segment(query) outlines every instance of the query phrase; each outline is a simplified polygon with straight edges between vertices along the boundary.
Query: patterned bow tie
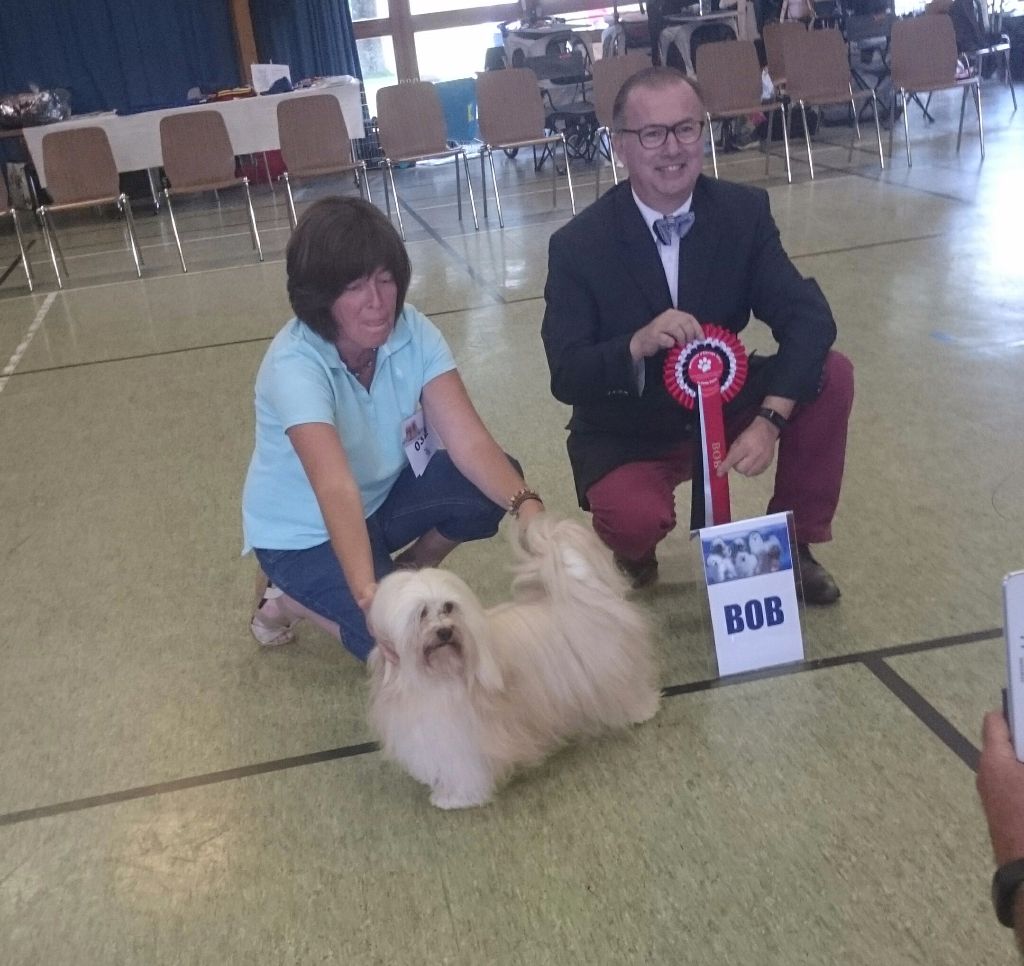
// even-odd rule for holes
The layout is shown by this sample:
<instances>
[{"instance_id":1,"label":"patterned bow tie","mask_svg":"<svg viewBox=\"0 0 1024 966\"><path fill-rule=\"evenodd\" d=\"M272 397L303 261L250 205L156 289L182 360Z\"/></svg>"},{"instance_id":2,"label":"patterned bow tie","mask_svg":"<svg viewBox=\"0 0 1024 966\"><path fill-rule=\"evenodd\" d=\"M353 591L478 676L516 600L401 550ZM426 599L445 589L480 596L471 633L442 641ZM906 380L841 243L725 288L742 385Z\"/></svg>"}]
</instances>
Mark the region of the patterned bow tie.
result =
<instances>
[{"instance_id":1,"label":"patterned bow tie","mask_svg":"<svg viewBox=\"0 0 1024 966\"><path fill-rule=\"evenodd\" d=\"M681 239L690 231L695 219L694 212L690 211L678 215L665 217L653 221L653 228L660 243L669 246L672 242L673 233Z\"/></svg>"}]
</instances>

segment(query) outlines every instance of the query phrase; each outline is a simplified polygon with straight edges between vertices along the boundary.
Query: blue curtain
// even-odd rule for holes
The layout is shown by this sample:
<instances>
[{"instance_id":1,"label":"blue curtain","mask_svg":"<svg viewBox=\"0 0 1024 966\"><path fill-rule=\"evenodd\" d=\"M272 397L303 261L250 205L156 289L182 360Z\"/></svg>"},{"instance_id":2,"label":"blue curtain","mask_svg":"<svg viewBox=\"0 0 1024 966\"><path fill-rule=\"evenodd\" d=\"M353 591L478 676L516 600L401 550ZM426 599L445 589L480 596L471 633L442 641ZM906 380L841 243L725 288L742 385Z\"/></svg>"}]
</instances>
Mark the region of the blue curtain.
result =
<instances>
[{"instance_id":1,"label":"blue curtain","mask_svg":"<svg viewBox=\"0 0 1024 966\"><path fill-rule=\"evenodd\" d=\"M197 86L210 91L240 84L228 0L4 0L0 5L0 92L19 93L34 84L42 88L62 87L71 91L73 113L115 109L126 112L185 104L188 89Z\"/></svg>"},{"instance_id":2,"label":"blue curtain","mask_svg":"<svg viewBox=\"0 0 1024 966\"><path fill-rule=\"evenodd\" d=\"M349 75L362 78L347 0L250 0L250 7L257 44L261 56L266 61L289 66L292 82L315 76Z\"/></svg>"}]
</instances>

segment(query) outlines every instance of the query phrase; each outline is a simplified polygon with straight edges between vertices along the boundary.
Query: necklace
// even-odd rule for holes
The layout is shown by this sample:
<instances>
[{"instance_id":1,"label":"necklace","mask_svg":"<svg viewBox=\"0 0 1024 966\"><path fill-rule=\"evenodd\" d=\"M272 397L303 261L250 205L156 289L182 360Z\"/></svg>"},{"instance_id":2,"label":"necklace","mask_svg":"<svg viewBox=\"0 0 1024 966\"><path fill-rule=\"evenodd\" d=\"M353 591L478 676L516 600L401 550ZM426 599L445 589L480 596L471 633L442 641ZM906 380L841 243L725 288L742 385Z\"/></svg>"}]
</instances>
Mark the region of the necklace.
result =
<instances>
[{"instance_id":1,"label":"necklace","mask_svg":"<svg viewBox=\"0 0 1024 966\"><path fill-rule=\"evenodd\" d=\"M377 348L373 348L365 362L355 366L349 364L346 360L345 365L349 372L358 378L366 372L372 366L376 359L377 355Z\"/></svg>"}]
</instances>

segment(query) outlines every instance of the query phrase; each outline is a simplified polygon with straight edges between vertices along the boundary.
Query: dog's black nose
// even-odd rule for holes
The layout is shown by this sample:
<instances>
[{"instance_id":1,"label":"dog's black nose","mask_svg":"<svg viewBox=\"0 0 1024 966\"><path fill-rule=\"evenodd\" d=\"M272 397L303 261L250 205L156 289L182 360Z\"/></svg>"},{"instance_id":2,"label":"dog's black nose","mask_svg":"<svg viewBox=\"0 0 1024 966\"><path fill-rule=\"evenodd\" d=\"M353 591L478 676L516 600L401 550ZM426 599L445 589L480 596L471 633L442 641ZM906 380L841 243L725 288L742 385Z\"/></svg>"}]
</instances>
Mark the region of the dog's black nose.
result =
<instances>
[{"instance_id":1,"label":"dog's black nose","mask_svg":"<svg viewBox=\"0 0 1024 966\"><path fill-rule=\"evenodd\" d=\"M453 632L451 627L444 626L437 629L436 636L440 641L447 642L451 640Z\"/></svg>"}]
</instances>

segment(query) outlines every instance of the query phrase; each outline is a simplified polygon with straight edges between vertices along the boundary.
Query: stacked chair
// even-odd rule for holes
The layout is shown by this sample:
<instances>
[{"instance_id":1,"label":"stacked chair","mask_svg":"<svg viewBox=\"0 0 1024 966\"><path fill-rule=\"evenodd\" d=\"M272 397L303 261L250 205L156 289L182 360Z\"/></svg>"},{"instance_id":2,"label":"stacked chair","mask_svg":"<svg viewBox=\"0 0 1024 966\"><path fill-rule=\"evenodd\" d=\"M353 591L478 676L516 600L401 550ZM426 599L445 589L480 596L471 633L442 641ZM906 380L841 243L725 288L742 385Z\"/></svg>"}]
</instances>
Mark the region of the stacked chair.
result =
<instances>
[{"instance_id":1,"label":"stacked chair","mask_svg":"<svg viewBox=\"0 0 1024 966\"><path fill-rule=\"evenodd\" d=\"M459 162L463 164L475 228L480 230L470 177L467 153L462 146L450 147L447 141L447 131L439 96L430 82L412 81L382 88L377 93L377 104L379 137L384 156L384 191L386 208L390 216L390 193L395 194L395 206L401 234L405 239L405 230L393 172L396 165L408 162L450 157L455 159L456 188L459 220L462 220L462 198Z\"/></svg>"},{"instance_id":2,"label":"stacked chair","mask_svg":"<svg viewBox=\"0 0 1024 966\"><path fill-rule=\"evenodd\" d=\"M330 94L316 94L281 101L277 108L277 116L280 147L286 170L281 176L286 188L290 225L294 229L297 220L292 185L295 180L319 177L330 174L352 172L367 201L371 201L365 161L354 159L351 141L338 100Z\"/></svg>"},{"instance_id":3,"label":"stacked chair","mask_svg":"<svg viewBox=\"0 0 1024 966\"><path fill-rule=\"evenodd\" d=\"M235 176L235 157L223 116L215 110L199 110L166 116L160 120L160 134L164 171L168 182L163 191L183 273L187 271L171 197L237 187L244 188L248 209L250 231L253 247L262 263L263 253L254 212L248 178Z\"/></svg>"},{"instance_id":4,"label":"stacked chair","mask_svg":"<svg viewBox=\"0 0 1024 966\"><path fill-rule=\"evenodd\" d=\"M547 154L552 154L552 204L557 204L557 168L554 157L555 148L561 146L572 212L576 213L575 199L565 135L562 131L548 133L545 128L545 118L537 76L527 67L484 72L477 77L476 86L479 126L484 143L480 151L483 210L487 216L487 190L484 169L485 156L489 165L500 227L504 227L493 157L494 150L514 151L528 146L534 149L536 171ZM540 145L544 150L540 162L536 161L536 149Z\"/></svg>"},{"instance_id":5,"label":"stacked chair","mask_svg":"<svg viewBox=\"0 0 1024 966\"><path fill-rule=\"evenodd\" d=\"M28 287L30 292L33 290L34 284L30 265L24 243L17 210L11 205L6 183L0 174L0 217L10 216L13 224L16 240L20 255L20 259L25 274Z\"/></svg>"},{"instance_id":6,"label":"stacked chair","mask_svg":"<svg viewBox=\"0 0 1024 966\"><path fill-rule=\"evenodd\" d=\"M884 161L875 91L871 88L854 90L852 85L847 46L839 32L831 29L809 31L800 29L789 33L784 38L784 55L786 67L786 91L791 115L795 105L799 106L807 149L810 174L814 179L814 165L807 108L846 103L850 103L854 125L848 161L852 160L855 140L860 140L858 101L870 100L872 104L880 166L884 169Z\"/></svg>"},{"instance_id":7,"label":"stacked chair","mask_svg":"<svg viewBox=\"0 0 1024 966\"><path fill-rule=\"evenodd\" d=\"M599 124L596 134L597 146L604 149L610 162L614 184L618 183L617 161L611 136L614 102L625 81L638 72L652 66L647 51L633 51L620 56L602 58L593 64L593 92L596 117ZM601 195L601 165L597 165L595 183L595 198Z\"/></svg>"},{"instance_id":8,"label":"stacked chair","mask_svg":"<svg viewBox=\"0 0 1024 966\"><path fill-rule=\"evenodd\" d=\"M954 30L950 18L945 15L924 15L896 21L892 28L890 50L893 91L890 116L889 157L892 153L897 92L901 100L908 167L912 165L907 103L913 95L948 89L962 89L959 126L957 140L957 152L961 146L964 115L968 92L972 94L978 119L981 159L985 156L983 121L979 78L977 74L961 78L957 78L957 54Z\"/></svg>"},{"instance_id":9,"label":"stacked chair","mask_svg":"<svg viewBox=\"0 0 1024 966\"><path fill-rule=\"evenodd\" d=\"M142 257L138 244L128 196L120 190L119 176L106 133L100 127L78 127L48 133L43 137L42 148L47 187L52 203L38 206L37 212L59 287L63 288L64 276L69 275L52 220L52 212L89 208L113 203L125 220L129 243L137 275L141 277Z\"/></svg>"},{"instance_id":10,"label":"stacked chair","mask_svg":"<svg viewBox=\"0 0 1024 966\"><path fill-rule=\"evenodd\" d=\"M766 157L765 174L770 170L770 138L775 115L779 115L782 121L787 180L792 181L788 134L784 104L779 100L762 103L761 69L754 42L737 40L703 44L696 51L696 75L703 93L708 133L712 152L714 174L718 177L717 154L711 121L737 118L760 112L766 115L768 119L763 147Z\"/></svg>"}]
</instances>

